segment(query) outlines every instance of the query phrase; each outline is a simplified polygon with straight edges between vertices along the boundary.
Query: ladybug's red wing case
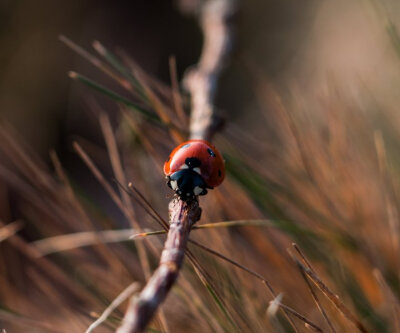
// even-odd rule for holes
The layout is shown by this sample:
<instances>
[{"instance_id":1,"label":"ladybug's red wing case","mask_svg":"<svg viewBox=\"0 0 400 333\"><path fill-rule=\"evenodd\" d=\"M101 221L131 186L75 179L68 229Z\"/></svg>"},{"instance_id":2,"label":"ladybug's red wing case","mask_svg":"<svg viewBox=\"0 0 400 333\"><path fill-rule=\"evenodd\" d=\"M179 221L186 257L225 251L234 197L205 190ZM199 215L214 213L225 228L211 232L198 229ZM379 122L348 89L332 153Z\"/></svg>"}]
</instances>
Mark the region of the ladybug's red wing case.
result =
<instances>
[{"instance_id":1,"label":"ladybug's red wing case","mask_svg":"<svg viewBox=\"0 0 400 333\"><path fill-rule=\"evenodd\" d=\"M198 195L203 195L207 193L206 188L210 189L222 183L225 175L225 168L222 156L214 146L205 140L189 140L176 147L171 153L164 165L164 172L167 177L169 186L184 200L188 200Z\"/></svg>"}]
</instances>

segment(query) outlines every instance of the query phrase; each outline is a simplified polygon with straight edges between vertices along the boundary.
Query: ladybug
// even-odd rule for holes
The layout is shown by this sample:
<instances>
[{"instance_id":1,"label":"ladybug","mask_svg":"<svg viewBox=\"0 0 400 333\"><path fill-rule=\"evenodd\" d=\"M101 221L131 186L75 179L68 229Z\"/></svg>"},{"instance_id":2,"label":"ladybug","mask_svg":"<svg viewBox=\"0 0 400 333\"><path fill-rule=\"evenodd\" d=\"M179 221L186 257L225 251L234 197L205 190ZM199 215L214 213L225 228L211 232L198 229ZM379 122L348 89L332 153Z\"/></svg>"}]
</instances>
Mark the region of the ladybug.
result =
<instances>
[{"instance_id":1,"label":"ladybug","mask_svg":"<svg viewBox=\"0 0 400 333\"><path fill-rule=\"evenodd\" d=\"M186 201L192 200L197 196L207 194L207 189L212 189L222 183L225 175L225 167L223 158L219 151L211 144L204 140L189 140L176 147L171 153L164 165L164 172L166 176L168 186L175 191L181 200Z\"/></svg>"}]
</instances>

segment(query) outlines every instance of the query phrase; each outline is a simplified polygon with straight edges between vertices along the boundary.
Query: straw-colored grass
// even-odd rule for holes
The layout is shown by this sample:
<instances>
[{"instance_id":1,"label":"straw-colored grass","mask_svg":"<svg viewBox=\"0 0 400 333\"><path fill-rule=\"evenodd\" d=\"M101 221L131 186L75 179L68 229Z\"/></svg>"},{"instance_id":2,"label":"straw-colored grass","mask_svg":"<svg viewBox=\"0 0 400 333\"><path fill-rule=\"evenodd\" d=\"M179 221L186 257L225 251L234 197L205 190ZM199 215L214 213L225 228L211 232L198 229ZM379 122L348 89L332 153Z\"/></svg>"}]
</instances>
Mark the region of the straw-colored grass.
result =
<instances>
[{"instance_id":1,"label":"straw-colored grass","mask_svg":"<svg viewBox=\"0 0 400 333\"><path fill-rule=\"evenodd\" d=\"M259 127L271 130L249 133L253 129L227 124L227 129L216 137L216 144L224 154L228 174L224 184L199 200L203 210L200 222L192 233L182 274L148 331L156 332L264 332L268 331L381 332L395 332L400 329L399 318L399 143L400 124L394 108L389 108L360 83L364 103L345 95L336 82L318 103L308 103L294 89L290 92L277 89L265 78L249 70L258 106ZM104 110L94 106L104 138L104 151L114 178L106 177L87 142L78 139L72 146L100 185L108 199L101 204L95 199L91 188L82 188L64 169L55 152L51 154L52 166L40 161L23 141L4 123L0 129L0 150L1 208L12 213L9 220L0 223L0 327L10 332L83 332L113 303L116 307L95 331L110 332L119 326L127 303L112 302L121 292L135 281L143 285L157 264L164 239L167 203L171 195L164 183L161 165L170 150L186 133L184 128L189 122L183 110L187 108L186 99L178 94L175 75L172 90L145 74L133 61L115 56L98 42L93 45L102 59L89 54L62 36L63 41L117 81L130 94L131 99L119 95L79 74L70 74L71 78L105 94L121 106L118 126L113 128Z\"/></svg>"}]
</instances>

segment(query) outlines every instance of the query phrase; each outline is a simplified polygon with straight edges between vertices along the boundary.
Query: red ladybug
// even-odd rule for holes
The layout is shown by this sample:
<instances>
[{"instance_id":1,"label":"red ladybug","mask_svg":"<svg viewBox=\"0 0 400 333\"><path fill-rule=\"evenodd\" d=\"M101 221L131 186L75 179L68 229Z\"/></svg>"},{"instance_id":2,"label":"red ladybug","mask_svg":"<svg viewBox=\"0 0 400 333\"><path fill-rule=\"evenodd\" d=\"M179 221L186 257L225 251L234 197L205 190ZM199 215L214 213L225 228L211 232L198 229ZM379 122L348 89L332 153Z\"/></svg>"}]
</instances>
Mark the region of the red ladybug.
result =
<instances>
[{"instance_id":1,"label":"red ladybug","mask_svg":"<svg viewBox=\"0 0 400 333\"><path fill-rule=\"evenodd\" d=\"M164 172L166 176L168 186L175 191L181 200L187 201L193 199L197 196L207 194L207 189L212 189L222 183L225 175L225 167L223 158L217 149L211 144L204 140L189 140L176 147L171 153L164 165Z\"/></svg>"}]
</instances>

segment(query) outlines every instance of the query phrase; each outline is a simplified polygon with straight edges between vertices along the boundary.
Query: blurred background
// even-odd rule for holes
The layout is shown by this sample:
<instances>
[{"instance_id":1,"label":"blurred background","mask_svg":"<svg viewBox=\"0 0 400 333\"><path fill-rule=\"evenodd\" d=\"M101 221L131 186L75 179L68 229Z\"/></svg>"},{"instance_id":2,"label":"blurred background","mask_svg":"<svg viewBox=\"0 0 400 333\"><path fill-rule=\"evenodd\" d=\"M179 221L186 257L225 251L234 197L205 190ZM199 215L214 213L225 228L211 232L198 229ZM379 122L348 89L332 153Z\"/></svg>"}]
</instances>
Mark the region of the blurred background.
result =
<instances>
[{"instance_id":1,"label":"blurred background","mask_svg":"<svg viewBox=\"0 0 400 333\"><path fill-rule=\"evenodd\" d=\"M233 19L234 43L231 55L218 85L216 108L226 124L214 140L225 156L228 175L224 184L201 200L203 211L202 223L236 220L270 219L269 227L252 226L196 231L194 238L264 275L283 296L283 301L309 318L325 331L333 330L318 310L305 282L286 250L296 241L307 255L322 278L371 332L395 332L400 330L399 313L400 282L399 269L400 122L399 111L400 38L398 34L400 4L393 0L339 0L335 1L255 0L239 2ZM105 129L110 124L127 181L131 179L162 216L167 217L167 204L171 197L161 173L163 161L175 144L167 128L151 123L133 111L132 119L115 100L67 76L68 71L73 70L130 100L146 103L57 39L60 33L101 59L91 45L97 39L134 73L139 69L152 78L149 85L160 97L169 116L185 130L185 122L174 113L171 99L169 58L175 55L178 80L198 59L202 48L203 36L194 13L184 12L181 5L191 1L72 1L60 3L48 0L0 0L0 137L0 228L17 221L23 222L0 233L0 327L10 332L82 332L129 283L136 280L142 283L148 278L142 259L152 270L156 266L164 238L151 238L136 245L129 241L105 246L98 238L94 245L45 256L35 242L43 238L84 231L96 231L135 227L157 230L157 226L139 204L123 202L124 210L110 196L72 147L76 140L92 159L115 192L124 197L110 179L114 176L120 180ZM226 304L222 311L198 279L189 264L152 327L156 332L233 332L294 331L282 314L273 319L265 313L271 297L253 277L206 254L195 250ZM337 332L357 331L355 327L314 287ZM123 305L99 331L110 332L117 326L124 310ZM296 321L298 331L309 331L301 321ZM189 111L186 94L182 91L185 110ZM225 309L235 320L226 319ZM144 106L153 111L152 103Z\"/></svg>"}]
</instances>

